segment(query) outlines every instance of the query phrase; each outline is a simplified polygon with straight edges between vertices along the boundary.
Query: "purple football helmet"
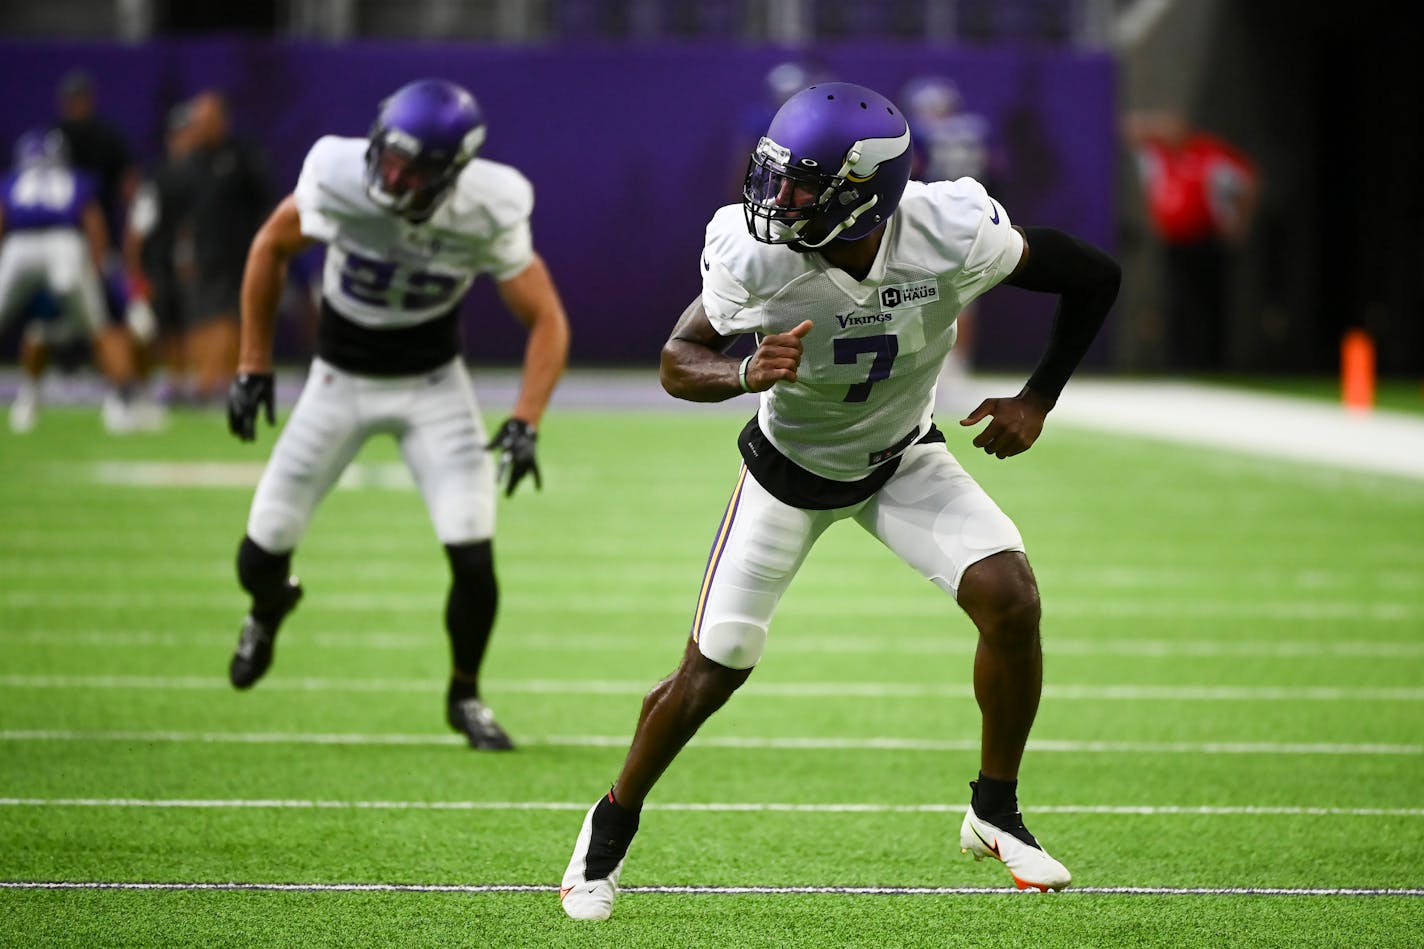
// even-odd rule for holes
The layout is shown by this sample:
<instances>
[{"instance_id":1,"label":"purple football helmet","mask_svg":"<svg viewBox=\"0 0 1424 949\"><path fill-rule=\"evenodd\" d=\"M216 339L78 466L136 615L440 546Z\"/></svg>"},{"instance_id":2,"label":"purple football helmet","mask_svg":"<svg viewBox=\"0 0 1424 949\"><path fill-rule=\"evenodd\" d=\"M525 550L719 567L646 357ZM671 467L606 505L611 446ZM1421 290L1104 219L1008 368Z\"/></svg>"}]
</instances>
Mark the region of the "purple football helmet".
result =
<instances>
[{"instance_id":1,"label":"purple football helmet","mask_svg":"<svg viewBox=\"0 0 1424 949\"><path fill-rule=\"evenodd\" d=\"M908 181L911 159L911 142L908 124L898 108L885 97L863 86L840 81L816 84L790 97L777 113L751 156L744 187L743 208L749 232L761 242L819 248L833 239L851 240L865 236L888 219L896 208Z\"/></svg>"},{"instance_id":2,"label":"purple football helmet","mask_svg":"<svg viewBox=\"0 0 1424 949\"><path fill-rule=\"evenodd\" d=\"M56 129L33 129L22 134L16 141L14 148L14 165L18 170L42 165L61 166L69 166L69 151L67 142L62 132Z\"/></svg>"},{"instance_id":3,"label":"purple football helmet","mask_svg":"<svg viewBox=\"0 0 1424 949\"><path fill-rule=\"evenodd\" d=\"M475 155L487 136L483 115L473 96L461 86L444 80L426 79L407 84L383 101L371 130L366 159L366 190L373 202L390 211L416 220L429 216L452 189L461 170Z\"/></svg>"}]
</instances>

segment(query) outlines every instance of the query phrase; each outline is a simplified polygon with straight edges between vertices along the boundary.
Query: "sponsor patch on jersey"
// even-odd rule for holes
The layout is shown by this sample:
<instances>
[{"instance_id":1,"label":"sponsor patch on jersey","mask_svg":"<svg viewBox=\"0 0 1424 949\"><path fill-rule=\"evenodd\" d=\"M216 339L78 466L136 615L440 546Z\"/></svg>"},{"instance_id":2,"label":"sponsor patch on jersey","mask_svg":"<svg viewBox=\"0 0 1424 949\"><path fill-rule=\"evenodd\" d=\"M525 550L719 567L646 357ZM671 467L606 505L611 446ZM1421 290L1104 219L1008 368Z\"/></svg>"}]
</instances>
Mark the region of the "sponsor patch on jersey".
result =
<instances>
[{"instance_id":1,"label":"sponsor patch on jersey","mask_svg":"<svg viewBox=\"0 0 1424 949\"><path fill-rule=\"evenodd\" d=\"M939 298L937 282L932 279L883 287L880 292L880 300L883 307L892 308L902 305L921 305Z\"/></svg>"}]
</instances>

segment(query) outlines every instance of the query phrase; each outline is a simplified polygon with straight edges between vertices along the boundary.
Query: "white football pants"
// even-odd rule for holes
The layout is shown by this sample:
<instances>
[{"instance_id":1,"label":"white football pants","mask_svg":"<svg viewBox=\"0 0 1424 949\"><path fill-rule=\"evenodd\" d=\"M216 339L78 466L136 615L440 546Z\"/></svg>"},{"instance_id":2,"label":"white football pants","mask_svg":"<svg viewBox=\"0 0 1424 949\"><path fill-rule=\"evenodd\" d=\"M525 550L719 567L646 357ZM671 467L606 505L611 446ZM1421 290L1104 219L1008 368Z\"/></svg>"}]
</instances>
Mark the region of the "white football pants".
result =
<instances>
[{"instance_id":1,"label":"white football pants","mask_svg":"<svg viewBox=\"0 0 1424 949\"><path fill-rule=\"evenodd\" d=\"M37 324L40 339L54 345L98 334L106 325L106 308L102 289L84 237L77 230L47 229L34 231L20 231L7 235L0 247L0 330L43 288L54 296L61 312L58 319Z\"/></svg>"},{"instance_id":2,"label":"white football pants","mask_svg":"<svg viewBox=\"0 0 1424 949\"><path fill-rule=\"evenodd\" d=\"M808 510L790 506L771 496L743 466L710 552L693 622L692 635L704 657L734 669L752 668L762 656L771 619L781 598L819 536L834 523L850 517L937 586L955 597L966 568L998 552L1025 550L1018 528L939 442L913 446L905 452L896 472L877 494L855 506L831 510Z\"/></svg>"},{"instance_id":3,"label":"white football pants","mask_svg":"<svg viewBox=\"0 0 1424 949\"><path fill-rule=\"evenodd\" d=\"M306 531L315 508L369 438L382 433L394 436L425 503L441 544L463 544L492 538L495 525L495 489L493 463L485 449L486 435L466 368L459 357L439 369L420 375L384 378L349 374L316 357L301 395L278 439L253 498L246 533L260 546L273 554L293 550Z\"/></svg>"}]
</instances>

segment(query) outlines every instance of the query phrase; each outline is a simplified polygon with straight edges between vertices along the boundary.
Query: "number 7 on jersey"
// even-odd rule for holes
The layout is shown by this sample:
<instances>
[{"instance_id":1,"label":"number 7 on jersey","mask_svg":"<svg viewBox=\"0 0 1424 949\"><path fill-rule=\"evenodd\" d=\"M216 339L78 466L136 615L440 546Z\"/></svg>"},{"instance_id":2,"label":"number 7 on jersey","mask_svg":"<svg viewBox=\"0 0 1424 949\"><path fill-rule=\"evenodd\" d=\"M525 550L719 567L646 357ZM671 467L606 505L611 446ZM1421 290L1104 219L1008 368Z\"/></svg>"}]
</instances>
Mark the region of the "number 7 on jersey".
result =
<instances>
[{"instance_id":1,"label":"number 7 on jersey","mask_svg":"<svg viewBox=\"0 0 1424 949\"><path fill-rule=\"evenodd\" d=\"M857 403L866 401L874 384L889 378L899 348L898 337L892 333L875 336L840 338L833 339L834 362L839 365L856 364L862 355L869 353L875 354L865 382L851 384L843 401Z\"/></svg>"}]
</instances>

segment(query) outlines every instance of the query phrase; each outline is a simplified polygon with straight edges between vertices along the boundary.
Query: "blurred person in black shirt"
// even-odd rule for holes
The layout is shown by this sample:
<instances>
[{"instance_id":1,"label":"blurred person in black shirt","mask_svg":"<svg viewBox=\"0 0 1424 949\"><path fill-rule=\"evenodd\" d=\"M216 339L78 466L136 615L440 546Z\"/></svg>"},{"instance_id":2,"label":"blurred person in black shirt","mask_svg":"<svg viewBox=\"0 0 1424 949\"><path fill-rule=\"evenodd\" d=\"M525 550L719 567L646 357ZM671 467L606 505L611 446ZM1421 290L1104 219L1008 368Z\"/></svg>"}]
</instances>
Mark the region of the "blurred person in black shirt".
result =
<instances>
[{"instance_id":1,"label":"blurred person in black shirt","mask_svg":"<svg viewBox=\"0 0 1424 949\"><path fill-rule=\"evenodd\" d=\"M188 363L184 353L185 338L190 321L179 292L175 263L175 248L178 229L188 220L193 177L186 161L193 147L191 103L185 102L173 107L167 115L165 133L165 158L140 182L131 205L122 249L128 277L129 325L147 323L154 327L142 354L146 369L154 373L160 399L165 402L184 401L188 398Z\"/></svg>"},{"instance_id":2,"label":"blurred person in black shirt","mask_svg":"<svg viewBox=\"0 0 1424 949\"><path fill-rule=\"evenodd\" d=\"M116 126L98 114L93 82L89 74L75 69L64 76L57 87L58 128L66 139L73 167L94 177L98 187L98 197L112 247L118 247L121 240L128 206L139 184L140 173L125 137Z\"/></svg>"},{"instance_id":3,"label":"blurred person in black shirt","mask_svg":"<svg viewBox=\"0 0 1424 949\"><path fill-rule=\"evenodd\" d=\"M65 138L73 168L94 178L97 185L97 199L103 217L109 249L99 267L107 318L117 325L125 322L127 300L125 295L123 263L120 252L129 208L142 176L125 136L115 124L99 114L94 79L83 69L73 69L62 77L56 89L57 128ZM129 331L141 341L149 328L129 326Z\"/></svg>"},{"instance_id":4,"label":"blurred person in black shirt","mask_svg":"<svg viewBox=\"0 0 1424 949\"><path fill-rule=\"evenodd\" d=\"M255 148L232 134L227 104L221 93L206 91L176 105L168 117L165 161L139 189L125 245L133 296L150 309L160 330L160 348L171 373L169 399L202 403L225 398L237 362L239 297L247 250L271 203L265 161Z\"/></svg>"},{"instance_id":5,"label":"blurred person in black shirt","mask_svg":"<svg viewBox=\"0 0 1424 949\"><path fill-rule=\"evenodd\" d=\"M247 252L255 233L272 206L265 160L254 146L233 136L227 102L219 92L208 90L190 99L187 133L192 148L181 163L179 190L185 198L173 237L174 267L181 307L188 321L184 348L186 361L193 374L193 395L199 402L223 400L235 372L239 335L239 296Z\"/></svg>"}]
</instances>

